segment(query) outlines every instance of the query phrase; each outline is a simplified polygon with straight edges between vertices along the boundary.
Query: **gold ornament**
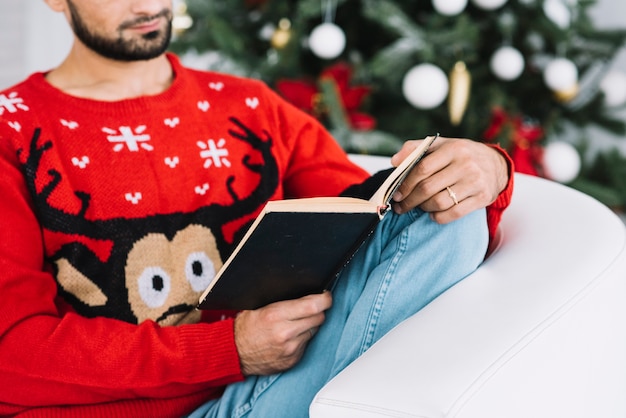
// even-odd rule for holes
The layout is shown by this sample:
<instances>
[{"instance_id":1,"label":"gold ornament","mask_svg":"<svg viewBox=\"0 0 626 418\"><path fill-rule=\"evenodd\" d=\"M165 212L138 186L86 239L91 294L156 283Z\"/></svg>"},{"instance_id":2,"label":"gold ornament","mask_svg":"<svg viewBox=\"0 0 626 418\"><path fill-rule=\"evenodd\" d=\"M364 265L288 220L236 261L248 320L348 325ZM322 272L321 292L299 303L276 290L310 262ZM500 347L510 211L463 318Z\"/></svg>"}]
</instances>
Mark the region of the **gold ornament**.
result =
<instances>
[{"instance_id":1,"label":"gold ornament","mask_svg":"<svg viewBox=\"0 0 626 418\"><path fill-rule=\"evenodd\" d=\"M471 86L471 75L467 69L466 64L459 60L454 66L449 75L449 79L450 87L448 99L448 107L450 119L450 122L455 126L460 124L466 111L470 96Z\"/></svg>"},{"instance_id":2,"label":"gold ornament","mask_svg":"<svg viewBox=\"0 0 626 418\"><path fill-rule=\"evenodd\" d=\"M176 6L174 10L174 14L172 22L172 28L175 35L180 35L188 29L193 25L193 20L187 12L187 6L184 1L180 1Z\"/></svg>"},{"instance_id":3,"label":"gold ornament","mask_svg":"<svg viewBox=\"0 0 626 418\"><path fill-rule=\"evenodd\" d=\"M284 18L279 21L278 27L273 34L270 41L272 47L276 49L283 49L289 42L291 38L292 33L291 29L291 23L288 19Z\"/></svg>"},{"instance_id":4,"label":"gold ornament","mask_svg":"<svg viewBox=\"0 0 626 418\"><path fill-rule=\"evenodd\" d=\"M578 83L574 83L570 88L563 90L554 91L554 95L557 101L564 103L568 103L577 97L580 89Z\"/></svg>"}]
</instances>

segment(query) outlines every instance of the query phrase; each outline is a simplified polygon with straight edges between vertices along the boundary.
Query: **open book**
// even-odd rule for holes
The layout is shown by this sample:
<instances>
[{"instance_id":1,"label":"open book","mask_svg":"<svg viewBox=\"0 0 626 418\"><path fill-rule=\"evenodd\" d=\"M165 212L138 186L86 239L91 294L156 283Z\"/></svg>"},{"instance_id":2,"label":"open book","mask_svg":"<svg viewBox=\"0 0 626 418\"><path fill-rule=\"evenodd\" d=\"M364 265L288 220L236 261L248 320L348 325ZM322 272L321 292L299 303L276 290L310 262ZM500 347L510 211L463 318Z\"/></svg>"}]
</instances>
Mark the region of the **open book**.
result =
<instances>
[{"instance_id":1,"label":"open book","mask_svg":"<svg viewBox=\"0 0 626 418\"><path fill-rule=\"evenodd\" d=\"M236 310L255 309L276 301L293 299L329 289L341 269L347 264L391 207L392 196L410 171L421 159L437 136L426 138L388 177L369 200L347 197L330 197L291 199L268 202L201 297L198 309Z\"/></svg>"}]
</instances>

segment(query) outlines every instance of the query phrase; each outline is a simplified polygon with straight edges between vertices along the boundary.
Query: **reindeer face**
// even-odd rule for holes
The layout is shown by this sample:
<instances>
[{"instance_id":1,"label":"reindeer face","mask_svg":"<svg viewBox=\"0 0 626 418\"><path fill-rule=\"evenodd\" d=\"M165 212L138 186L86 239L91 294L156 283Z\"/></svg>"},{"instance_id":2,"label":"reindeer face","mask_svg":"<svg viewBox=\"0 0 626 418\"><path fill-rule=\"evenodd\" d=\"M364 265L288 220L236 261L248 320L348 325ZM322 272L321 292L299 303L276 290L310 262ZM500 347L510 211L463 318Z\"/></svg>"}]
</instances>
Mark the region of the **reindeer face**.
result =
<instances>
[{"instance_id":1,"label":"reindeer face","mask_svg":"<svg viewBox=\"0 0 626 418\"><path fill-rule=\"evenodd\" d=\"M60 295L77 313L89 317L109 317L133 323L153 320L162 325L198 322L201 313L195 309L199 298L236 244L237 237L245 230L245 223L228 241L224 235L224 225L251 217L273 194L278 186L278 166L271 151L272 141L266 133L266 139L261 138L233 117L232 120L239 130L228 130L232 137L250 145L250 154L242 157L241 164L259 183L246 197L238 196L233 185L238 177L234 174L226 178L226 188L233 202L225 204L212 203L189 212L161 213L139 218L90 219L86 217L92 195L86 192L73 191L80 204L80 211L73 213L51 205L49 197L63 181L62 172L53 168L44 173L39 170L42 158L54 147L50 139L39 145L40 129L35 130L28 154L23 164L26 180L42 226L47 231L65 234L70 238L47 257L54 267ZM104 257L90 246L95 242L111 242L110 252ZM251 163L255 153L261 156L262 163ZM37 176L43 176L43 186L37 187Z\"/></svg>"},{"instance_id":2,"label":"reindeer face","mask_svg":"<svg viewBox=\"0 0 626 418\"><path fill-rule=\"evenodd\" d=\"M207 288L215 274L222 264L217 248L215 237L208 228L198 225L191 225L177 233L171 241L161 234L150 234L136 242L128 255L125 271L126 283L131 309L139 322L148 319L152 319L163 325L196 322L201 314L190 301L197 301L202 292Z\"/></svg>"},{"instance_id":3,"label":"reindeer face","mask_svg":"<svg viewBox=\"0 0 626 418\"><path fill-rule=\"evenodd\" d=\"M164 234L151 233L136 241L128 253L124 268L125 292L128 296L123 305L129 307L136 321L140 322L150 319L162 325L172 325L197 322L200 318L200 312L194 308L201 294L207 287L222 264L214 235L209 228L199 225L190 225L176 233L173 239L169 240ZM93 278L81 273L73 264L80 264L62 257L56 261L58 283L63 290L74 297L91 310L110 305L115 303L93 282ZM118 306L119 311L126 311Z\"/></svg>"}]
</instances>

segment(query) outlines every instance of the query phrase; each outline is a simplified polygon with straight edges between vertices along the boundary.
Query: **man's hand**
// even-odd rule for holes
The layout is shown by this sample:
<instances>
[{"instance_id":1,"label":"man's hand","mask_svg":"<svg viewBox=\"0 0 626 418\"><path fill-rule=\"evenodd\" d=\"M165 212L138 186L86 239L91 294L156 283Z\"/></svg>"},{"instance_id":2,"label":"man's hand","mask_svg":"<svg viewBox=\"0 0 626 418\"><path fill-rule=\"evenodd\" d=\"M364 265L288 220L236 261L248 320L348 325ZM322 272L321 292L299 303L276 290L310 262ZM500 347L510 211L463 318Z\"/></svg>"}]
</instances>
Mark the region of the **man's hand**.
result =
<instances>
[{"instance_id":1,"label":"man's hand","mask_svg":"<svg viewBox=\"0 0 626 418\"><path fill-rule=\"evenodd\" d=\"M325 317L324 311L330 308L333 300L329 291L319 294L306 296L299 299L274 303L262 308L255 310L242 311L235 320L235 342L239 353L242 371L243 375L265 375L280 372L291 368L299 361L303 354L307 344L324 321Z\"/></svg>"},{"instance_id":2,"label":"man's hand","mask_svg":"<svg viewBox=\"0 0 626 418\"><path fill-rule=\"evenodd\" d=\"M444 138L440 137L431 146L429 152L407 177L394 196L394 210L400 214L418 206L423 210L431 213L431 217L438 223L447 223L457 219L477 209L485 207L492 203L506 186L508 179L508 166L506 160L498 151L479 142L463 139ZM396 166L414 149L418 141L407 141L399 152L392 157L392 164Z\"/></svg>"}]
</instances>

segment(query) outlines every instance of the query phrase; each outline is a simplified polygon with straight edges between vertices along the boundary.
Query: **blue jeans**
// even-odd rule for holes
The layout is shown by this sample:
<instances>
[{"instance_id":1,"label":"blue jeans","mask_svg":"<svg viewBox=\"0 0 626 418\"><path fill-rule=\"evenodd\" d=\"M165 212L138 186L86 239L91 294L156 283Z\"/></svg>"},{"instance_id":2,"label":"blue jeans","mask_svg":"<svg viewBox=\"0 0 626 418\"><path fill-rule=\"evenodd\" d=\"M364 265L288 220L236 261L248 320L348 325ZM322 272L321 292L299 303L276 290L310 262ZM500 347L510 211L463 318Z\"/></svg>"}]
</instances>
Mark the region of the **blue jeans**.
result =
<instances>
[{"instance_id":1,"label":"blue jeans","mask_svg":"<svg viewBox=\"0 0 626 418\"><path fill-rule=\"evenodd\" d=\"M252 376L241 382L229 385L221 398L210 401L191 414L189 418L276 417L307 417L310 403L320 388L396 325L419 310L447 289L475 270L484 258L488 243L488 234L484 210L477 211L447 225L435 224L426 213L417 209L404 215L389 212L378 226L375 232L340 275L333 290L333 306L327 313L325 322L310 343L301 361L293 368L283 373L267 376Z\"/></svg>"}]
</instances>

